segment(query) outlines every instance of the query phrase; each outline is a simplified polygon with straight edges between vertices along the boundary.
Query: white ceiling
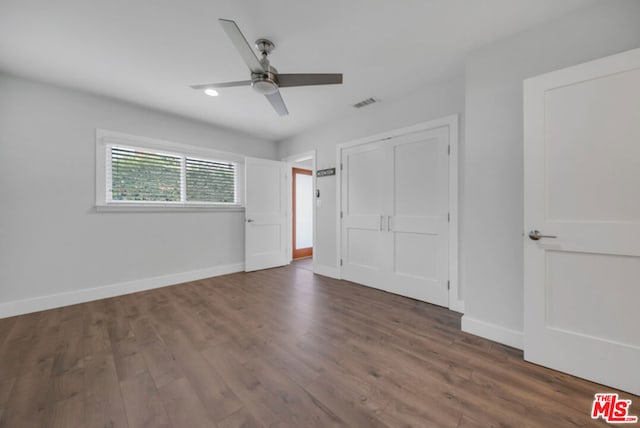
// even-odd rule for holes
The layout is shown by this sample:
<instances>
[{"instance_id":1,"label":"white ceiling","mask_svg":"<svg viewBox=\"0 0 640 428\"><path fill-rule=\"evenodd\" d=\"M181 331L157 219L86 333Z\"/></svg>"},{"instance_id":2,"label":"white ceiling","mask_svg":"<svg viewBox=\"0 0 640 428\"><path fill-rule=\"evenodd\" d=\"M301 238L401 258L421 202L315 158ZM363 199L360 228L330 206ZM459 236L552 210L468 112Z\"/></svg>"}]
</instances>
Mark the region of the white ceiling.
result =
<instances>
[{"instance_id":1,"label":"white ceiling","mask_svg":"<svg viewBox=\"0 0 640 428\"><path fill-rule=\"evenodd\" d=\"M461 73L464 57L475 48L531 27L594 1L590 0L294 0L55 0L0 0L0 70L107 95L275 140L282 139L353 111L351 105L371 96L386 100L395 99L450 73ZM218 98L209 97L187 87L192 84L249 79L249 72L217 22L220 17L235 20L250 42L260 37L270 38L277 44L270 61L281 73L344 72L344 85L281 89L291 116L279 118L264 98L247 87L221 90Z\"/></svg>"}]
</instances>

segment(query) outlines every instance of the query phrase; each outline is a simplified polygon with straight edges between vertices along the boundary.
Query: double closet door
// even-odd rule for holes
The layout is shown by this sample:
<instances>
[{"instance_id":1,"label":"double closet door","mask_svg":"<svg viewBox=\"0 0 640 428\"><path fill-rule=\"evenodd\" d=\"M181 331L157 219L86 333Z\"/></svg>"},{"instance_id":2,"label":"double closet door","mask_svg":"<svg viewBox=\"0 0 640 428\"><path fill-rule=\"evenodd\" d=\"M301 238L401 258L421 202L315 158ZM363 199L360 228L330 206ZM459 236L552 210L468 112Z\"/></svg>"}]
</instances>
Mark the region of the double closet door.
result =
<instances>
[{"instance_id":1,"label":"double closet door","mask_svg":"<svg viewBox=\"0 0 640 428\"><path fill-rule=\"evenodd\" d=\"M449 133L448 126L429 130L343 149L341 156L342 167L341 236L342 278L404 296L448 307L449 302L448 285L448 160Z\"/></svg>"}]
</instances>

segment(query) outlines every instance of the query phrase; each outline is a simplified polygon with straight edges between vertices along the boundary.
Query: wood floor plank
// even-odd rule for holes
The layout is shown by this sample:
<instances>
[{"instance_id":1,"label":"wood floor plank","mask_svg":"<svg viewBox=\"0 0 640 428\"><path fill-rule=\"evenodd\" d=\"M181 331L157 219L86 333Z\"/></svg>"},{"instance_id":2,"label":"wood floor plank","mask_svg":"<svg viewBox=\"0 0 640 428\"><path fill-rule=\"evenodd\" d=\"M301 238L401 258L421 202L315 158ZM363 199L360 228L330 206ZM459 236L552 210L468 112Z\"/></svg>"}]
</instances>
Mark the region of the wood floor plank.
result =
<instances>
[{"instance_id":1,"label":"wood floor plank","mask_svg":"<svg viewBox=\"0 0 640 428\"><path fill-rule=\"evenodd\" d=\"M218 372L211 366L188 338L179 331L166 330L161 331L161 335L173 353L182 372L208 411L212 420L217 422L227 417L241 408L242 403L225 382Z\"/></svg>"},{"instance_id":2,"label":"wood floor plank","mask_svg":"<svg viewBox=\"0 0 640 428\"><path fill-rule=\"evenodd\" d=\"M165 385L159 390L166 410L171 420L173 427L208 428L215 426L214 422L210 417L208 412L198 395L186 378L180 378Z\"/></svg>"},{"instance_id":3,"label":"wood floor plank","mask_svg":"<svg viewBox=\"0 0 640 428\"><path fill-rule=\"evenodd\" d=\"M55 403L80 397L84 400L85 384L85 371L83 367L72 371L68 371L60 375L50 377L51 387L51 395L49 398L49 403Z\"/></svg>"},{"instance_id":4,"label":"wood floor plank","mask_svg":"<svg viewBox=\"0 0 640 428\"><path fill-rule=\"evenodd\" d=\"M112 353L111 340L107 329L108 317L106 311L105 300L97 301L85 303L86 309L83 316L84 324L84 335L83 339L85 356L95 356L104 353Z\"/></svg>"},{"instance_id":5,"label":"wood floor plank","mask_svg":"<svg viewBox=\"0 0 640 428\"><path fill-rule=\"evenodd\" d=\"M145 347L143 354L146 366L154 381L155 385L159 388L171 382L184 377L177 360L173 354L162 341L159 340Z\"/></svg>"},{"instance_id":6,"label":"wood floor plank","mask_svg":"<svg viewBox=\"0 0 640 428\"><path fill-rule=\"evenodd\" d=\"M459 422L457 426L457 428L485 428L485 425L481 424L481 423L476 421L472 418L466 415L462 415Z\"/></svg>"},{"instance_id":7,"label":"wood floor plank","mask_svg":"<svg viewBox=\"0 0 640 428\"><path fill-rule=\"evenodd\" d=\"M372 410L370 406L373 400L370 400L368 394L353 394L353 388L344 389L332 381L328 380L328 377L322 376L303 388L317 401L323 403L335 413L347 426L358 427L384 428L388 426L380 418L381 412L386 408L386 404L381 406L377 405L379 411Z\"/></svg>"},{"instance_id":8,"label":"wood floor plank","mask_svg":"<svg viewBox=\"0 0 640 428\"><path fill-rule=\"evenodd\" d=\"M236 359L223 348L216 346L211 346L203 350L203 355L207 362L219 372L227 384L244 405L243 408L257 418L266 426L270 427L278 425L281 421L275 409L269 405L268 400L270 393L256 376L248 370Z\"/></svg>"},{"instance_id":9,"label":"wood floor plank","mask_svg":"<svg viewBox=\"0 0 640 428\"><path fill-rule=\"evenodd\" d=\"M6 405L3 417L3 423L7 426L11 426L21 419L30 417L32 414L35 420L42 416L52 403L50 401L53 385L50 377L44 377L37 373L31 373L17 378L11 391L11 395Z\"/></svg>"},{"instance_id":10,"label":"wood floor plank","mask_svg":"<svg viewBox=\"0 0 640 428\"><path fill-rule=\"evenodd\" d=\"M243 408L218 423L217 426L219 428L266 428L266 426L250 413Z\"/></svg>"},{"instance_id":11,"label":"wood floor plank","mask_svg":"<svg viewBox=\"0 0 640 428\"><path fill-rule=\"evenodd\" d=\"M592 420L589 415L594 393L603 391L618 392L623 398L633 400L631 414L638 414L639 397L528 363L522 359L522 352L460 331L460 315L445 309L348 282L316 275L296 262L291 266L248 273L239 273L0 320L0 427L215 427L219 428L336 426L365 427L459 427L524 426L529 427L574 426L579 427L608 426L603 420Z\"/></svg>"},{"instance_id":12,"label":"wood floor plank","mask_svg":"<svg viewBox=\"0 0 640 428\"><path fill-rule=\"evenodd\" d=\"M55 355L53 362L52 373L55 377L63 374L83 367L85 354L84 347L85 343L83 339L84 325L82 316L77 316L72 318L68 318L61 322L58 334L58 341L56 346Z\"/></svg>"},{"instance_id":13,"label":"wood floor plank","mask_svg":"<svg viewBox=\"0 0 640 428\"><path fill-rule=\"evenodd\" d=\"M128 427L124 405L116 370L113 355L101 353L94 356L89 356L85 358L84 366L86 414L86 426L91 428L114 427Z\"/></svg>"},{"instance_id":14,"label":"wood floor plank","mask_svg":"<svg viewBox=\"0 0 640 428\"><path fill-rule=\"evenodd\" d=\"M15 383L15 378L11 378L0 381L0 409L4 409L10 397L13 387Z\"/></svg>"},{"instance_id":15,"label":"wood floor plank","mask_svg":"<svg viewBox=\"0 0 640 428\"><path fill-rule=\"evenodd\" d=\"M136 376L130 377L120 383L126 410L127 417L130 428L141 428L145 427L164 428L171 427L170 420L166 412L158 391L150 375L146 372Z\"/></svg>"},{"instance_id":16,"label":"wood floor plank","mask_svg":"<svg viewBox=\"0 0 640 428\"><path fill-rule=\"evenodd\" d=\"M85 403L83 395L75 395L73 397L57 402L50 411L47 417L46 426L53 428L81 428L85 427Z\"/></svg>"},{"instance_id":17,"label":"wood floor plank","mask_svg":"<svg viewBox=\"0 0 640 428\"><path fill-rule=\"evenodd\" d=\"M0 319L0 350L3 349L3 345L7 338L10 334L14 326L18 319L18 316Z\"/></svg>"},{"instance_id":18,"label":"wood floor plank","mask_svg":"<svg viewBox=\"0 0 640 428\"><path fill-rule=\"evenodd\" d=\"M341 419L327 406L308 393L301 387L287 377L283 372L276 370L261 359L254 359L244 364L245 368L263 385L268 392L266 404L280 419L285 426L314 427L339 426L349 426Z\"/></svg>"}]
</instances>

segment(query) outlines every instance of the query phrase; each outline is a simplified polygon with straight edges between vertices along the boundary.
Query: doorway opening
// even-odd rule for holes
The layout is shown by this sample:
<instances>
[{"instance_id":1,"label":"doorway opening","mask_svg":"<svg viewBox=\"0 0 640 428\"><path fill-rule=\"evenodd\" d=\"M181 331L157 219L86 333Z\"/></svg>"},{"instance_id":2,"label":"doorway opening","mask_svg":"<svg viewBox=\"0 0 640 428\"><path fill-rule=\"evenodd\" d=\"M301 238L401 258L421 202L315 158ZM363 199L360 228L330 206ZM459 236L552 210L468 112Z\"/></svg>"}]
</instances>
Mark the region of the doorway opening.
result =
<instances>
[{"instance_id":1,"label":"doorway opening","mask_svg":"<svg viewBox=\"0 0 640 428\"><path fill-rule=\"evenodd\" d=\"M313 215L314 193L312 164L312 160L310 159L292 164L292 254L292 259L311 258L313 254Z\"/></svg>"}]
</instances>

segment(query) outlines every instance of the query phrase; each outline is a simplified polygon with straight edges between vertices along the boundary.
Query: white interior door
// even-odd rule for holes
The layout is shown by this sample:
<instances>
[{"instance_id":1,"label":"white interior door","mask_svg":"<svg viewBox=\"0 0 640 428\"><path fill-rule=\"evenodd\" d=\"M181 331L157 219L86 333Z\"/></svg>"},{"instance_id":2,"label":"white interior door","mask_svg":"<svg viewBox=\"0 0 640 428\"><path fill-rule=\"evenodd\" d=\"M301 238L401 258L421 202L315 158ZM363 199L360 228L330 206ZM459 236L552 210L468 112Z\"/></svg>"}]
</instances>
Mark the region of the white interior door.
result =
<instances>
[{"instance_id":1,"label":"white interior door","mask_svg":"<svg viewBox=\"0 0 640 428\"><path fill-rule=\"evenodd\" d=\"M401 137L391 140L392 152L390 158L393 163L393 195L387 229L391 236L391 281L388 286L389 291L409 297L447 307L449 303L448 282L448 199L449 192L448 181L449 164L448 159L448 127L441 127L436 129Z\"/></svg>"},{"instance_id":2,"label":"white interior door","mask_svg":"<svg viewBox=\"0 0 640 428\"><path fill-rule=\"evenodd\" d=\"M525 226L533 239L525 237L525 359L636 394L640 394L640 178L640 48L628 52L533 78L525 82ZM535 230L552 237L536 237Z\"/></svg>"},{"instance_id":3,"label":"white interior door","mask_svg":"<svg viewBox=\"0 0 640 428\"><path fill-rule=\"evenodd\" d=\"M349 280L409 297L444 306L448 305L448 128L442 127L430 130L344 149L342 155L342 277Z\"/></svg>"},{"instance_id":4,"label":"white interior door","mask_svg":"<svg viewBox=\"0 0 640 428\"><path fill-rule=\"evenodd\" d=\"M386 227L384 214L388 209L390 189L390 165L388 159L389 147L380 142L376 142L347 149L342 151L342 193L341 232L342 278L385 290L387 289L390 258L389 234L384 233Z\"/></svg>"},{"instance_id":5,"label":"white interior door","mask_svg":"<svg viewBox=\"0 0 640 428\"><path fill-rule=\"evenodd\" d=\"M286 177L287 165L282 162L253 158L245 158L245 183L246 187L245 196L245 271L251 271L275 267L284 265L288 263L286 251L287 226L286 193Z\"/></svg>"}]
</instances>

